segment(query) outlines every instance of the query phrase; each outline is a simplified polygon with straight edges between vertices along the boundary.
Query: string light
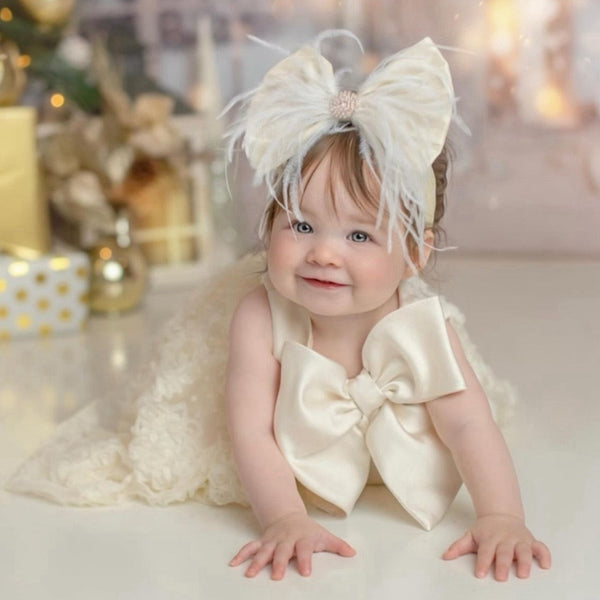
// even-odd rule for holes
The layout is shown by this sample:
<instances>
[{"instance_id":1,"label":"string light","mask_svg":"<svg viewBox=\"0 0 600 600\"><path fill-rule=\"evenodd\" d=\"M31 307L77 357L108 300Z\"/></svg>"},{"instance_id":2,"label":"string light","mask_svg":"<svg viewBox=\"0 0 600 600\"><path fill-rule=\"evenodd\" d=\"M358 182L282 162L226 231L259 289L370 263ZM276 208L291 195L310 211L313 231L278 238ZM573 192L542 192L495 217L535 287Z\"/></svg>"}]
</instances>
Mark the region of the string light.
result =
<instances>
[{"instance_id":1,"label":"string light","mask_svg":"<svg viewBox=\"0 0 600 600\"><path fill-rule=\"evenodd\" d=\"M65 99L63 95L59 93L55 93L51 96L50 101L51 105L55 108L59 108L63 106L65 103Z\"/></svg>"},{"instance_id":2,"label":"string light","mask_svg":"<svg viewBox=\"0 0 600 600\"><path fill-rule=\"evenodd\" d=\"M112 250L108 247L102 247L99 252L99 255L102 260L109 260L112 256Z\"/></svg>"},{"instance_id":3,"label":"string light","mask_svg":"<svg viewBox=\"0 0 600 600\"><path fill-rule=\"evenodd\" d=\"M7 22L11 21L13 18L13 14L11 10L7 7L4 7L0 9L0 20Z\"/></svg>"},{"instance_id":4,"label":"string light","mask_svg":"<svg viewBox=\"0 0 600 600\"><path fill-rule=\"evenodd\" d=\"M541 115L550 119L556 119L566 114L568 108L567 104L567 100L563 91L555 85L548 84L537 92L535 99L535 104L536 108Z\"/></svg>"},{"instance_id":5,"label":"string light","mask_svg":"<svg viewBox=\"0 0 600 600\"><path fill-rule=\"evenodd\" d=\"M28 54L23 54L18 57L17 63L20 68L26 68L30 66L31 62L31 58Z\"/></svg>"}]
</instances>

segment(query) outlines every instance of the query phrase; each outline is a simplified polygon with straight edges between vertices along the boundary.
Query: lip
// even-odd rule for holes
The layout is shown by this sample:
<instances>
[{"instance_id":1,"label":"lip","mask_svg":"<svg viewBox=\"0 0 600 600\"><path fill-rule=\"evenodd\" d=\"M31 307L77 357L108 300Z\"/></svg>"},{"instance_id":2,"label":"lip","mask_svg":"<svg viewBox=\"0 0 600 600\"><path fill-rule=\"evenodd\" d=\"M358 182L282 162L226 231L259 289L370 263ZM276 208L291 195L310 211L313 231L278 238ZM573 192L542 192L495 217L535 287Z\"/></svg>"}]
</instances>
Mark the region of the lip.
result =
<instances>
[{"instance_id":1,"label":"lip","mask_svg":"<svg viewBox=\"0 0 600 600\"><path fill-rule=\"evenodd\" d=\"M303 281L312 287L323 289L339 289L347 286L346 284L325 280L315 278L305 277L300 277Z\"/></svg>"}]
</instances>

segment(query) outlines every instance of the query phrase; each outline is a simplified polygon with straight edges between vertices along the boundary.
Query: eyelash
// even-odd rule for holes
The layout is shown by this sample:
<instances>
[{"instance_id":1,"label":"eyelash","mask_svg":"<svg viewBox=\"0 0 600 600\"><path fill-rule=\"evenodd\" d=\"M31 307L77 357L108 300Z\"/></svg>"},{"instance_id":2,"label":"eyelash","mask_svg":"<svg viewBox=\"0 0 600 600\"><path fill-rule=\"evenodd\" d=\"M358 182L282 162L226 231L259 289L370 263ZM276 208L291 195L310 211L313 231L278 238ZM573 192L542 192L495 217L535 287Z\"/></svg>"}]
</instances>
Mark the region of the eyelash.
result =
<instances>
[{"instance_id":1,"label":"eyelash","mask_svg":"<svg viewBox=\"0 0 600 600\"><path fill-rule=\"evenodd\" d=\"M365 243L372 240L371 236L363 231L358 230L354 231L348 236L350 240L356 243ZM295 221L292 225L294 231L300 234L308 234L313 232L312 226L306 222ZM359 240L358 240L353 237L358 234L364 238ZM300 228L306 226L310 230L301 230Z\"/></svg>"}]
</instances>

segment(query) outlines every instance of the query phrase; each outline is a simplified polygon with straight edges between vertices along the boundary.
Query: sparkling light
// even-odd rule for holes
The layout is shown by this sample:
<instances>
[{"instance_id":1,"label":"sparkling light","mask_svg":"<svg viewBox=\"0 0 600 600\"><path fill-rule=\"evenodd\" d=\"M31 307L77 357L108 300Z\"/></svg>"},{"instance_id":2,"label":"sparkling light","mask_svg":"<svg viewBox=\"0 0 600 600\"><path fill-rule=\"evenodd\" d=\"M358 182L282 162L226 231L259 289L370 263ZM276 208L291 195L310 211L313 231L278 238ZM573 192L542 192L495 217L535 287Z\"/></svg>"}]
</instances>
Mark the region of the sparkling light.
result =
<instances>
[{"instance_id":1,"label":"sparkling light","mask_svg":"<svg viewBox=\"0 0 600 600\"><path fill-rule=\"evenodd\" d=\"M99 257L103 260L109 260L112 256L112 252L111 248L107 247L103 247L98 251Z\"/></svg>"},{"instance_id":2,"label":"sparkling light","mask_svg":"<svg viewBox=\"0 0 600 600\"><path fill-rule=\"evenodd\" d=\"M123 347L119 347L115 348L111 351L110 358L111 366L117 371L123 370L127 365L127 355Z\"/></svg>"},{"instance_id":3,"label":"sparkling light","mask_svg":"<svg viewBox=\"0 0 600 600\"><path fill-rule=\"evenodd\" d=\"M28 54L23 54L18 57L17 63L20 68L27 68L31 63L31 58Z\"/></svg>"},{"instance_id":4,"label":"sparkling light","mask_svg":"<svg viewBox=\"0 0 600 600\"><path fill-rule=\"evenodd\" d=\"M506 59L515 52L517 44L518 34L518 20L516 11L512 0L490 0L487 6L487 18L489 34L489 43L490 51L497 56Z\"/></svg>"},{"instance_id":5,"label":"sparkling light","mask_svg":"<svg viewBox=\"0 0 600 600\"><path fill-rule=\"evenodd\" d=\"M120 281L123 278L124 272L122 265L118 262L110 261L103 266L102 273L104 277L107 281L114 282Z\"/></svg>"},{"instance_id":6,"label":"sparkling light","mask_svg":"<svg viewBox=\"0 0 600 600\"><path fill-rule=\"evenodd\" d=\"M13 19L13 15L11 10L7 7L4 7L0 9L0 20L7 22L11 21Z\"/></svg>"},{"instance_id":7,"label":"sparkling light","mask_svg":"<svg viewBox=\"0 0 600 600\"><path fill-rule=\"evenodd\" d=\"M59 108L63 106L65 103L65 99L63 95L59 93L55 93L51 96L50 101L51 105L55 108Z\"/></svg>"},{"instance_id":8,"label":"sparkling light","mask_svg":"<svg viewBox=\"0 0 600 600\"><path fill-rule=\"evenodd\" d=\"M554 85L545 85L536 95L535 102L535 106L538 112L543 116L549 119L556 119L568 113L568 102L563 91L558 87Z\"/></svg>"},{"instance_id":9,"label":"sparkling light","mask_svg":"<svg viewBox=\"0 0 600 600\"><path fill-rule=\"evenodd\" d=\"M514 8L510 2L499 0L497 0L489 4L488 12L491 26L495 30L514 30L515 24L515 13Z\"/></svg>"}]
</instances>

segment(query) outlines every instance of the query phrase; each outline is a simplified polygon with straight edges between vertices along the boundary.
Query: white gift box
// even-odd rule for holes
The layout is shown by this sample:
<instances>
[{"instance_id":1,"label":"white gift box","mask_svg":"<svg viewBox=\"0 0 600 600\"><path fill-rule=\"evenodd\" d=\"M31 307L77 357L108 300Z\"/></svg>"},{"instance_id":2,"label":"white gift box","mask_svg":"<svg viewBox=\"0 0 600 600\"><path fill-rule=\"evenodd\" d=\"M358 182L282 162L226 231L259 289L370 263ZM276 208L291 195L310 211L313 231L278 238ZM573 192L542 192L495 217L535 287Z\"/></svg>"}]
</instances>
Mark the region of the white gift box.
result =
<instances>
[{"instance_id":1,"label":"white gift box","mask_svg":"<svg viewBox=\"0 0 600 600\"><path fill-rule=\"evenodd\" d=\"M88 299L90 270L88 256L84 252L73 250L62 250L31 260L24 260L0 253L0 341L25 336L45 336L56 333L80 330L85 323L89 313Z\"/></svg>"}]
</instances>

